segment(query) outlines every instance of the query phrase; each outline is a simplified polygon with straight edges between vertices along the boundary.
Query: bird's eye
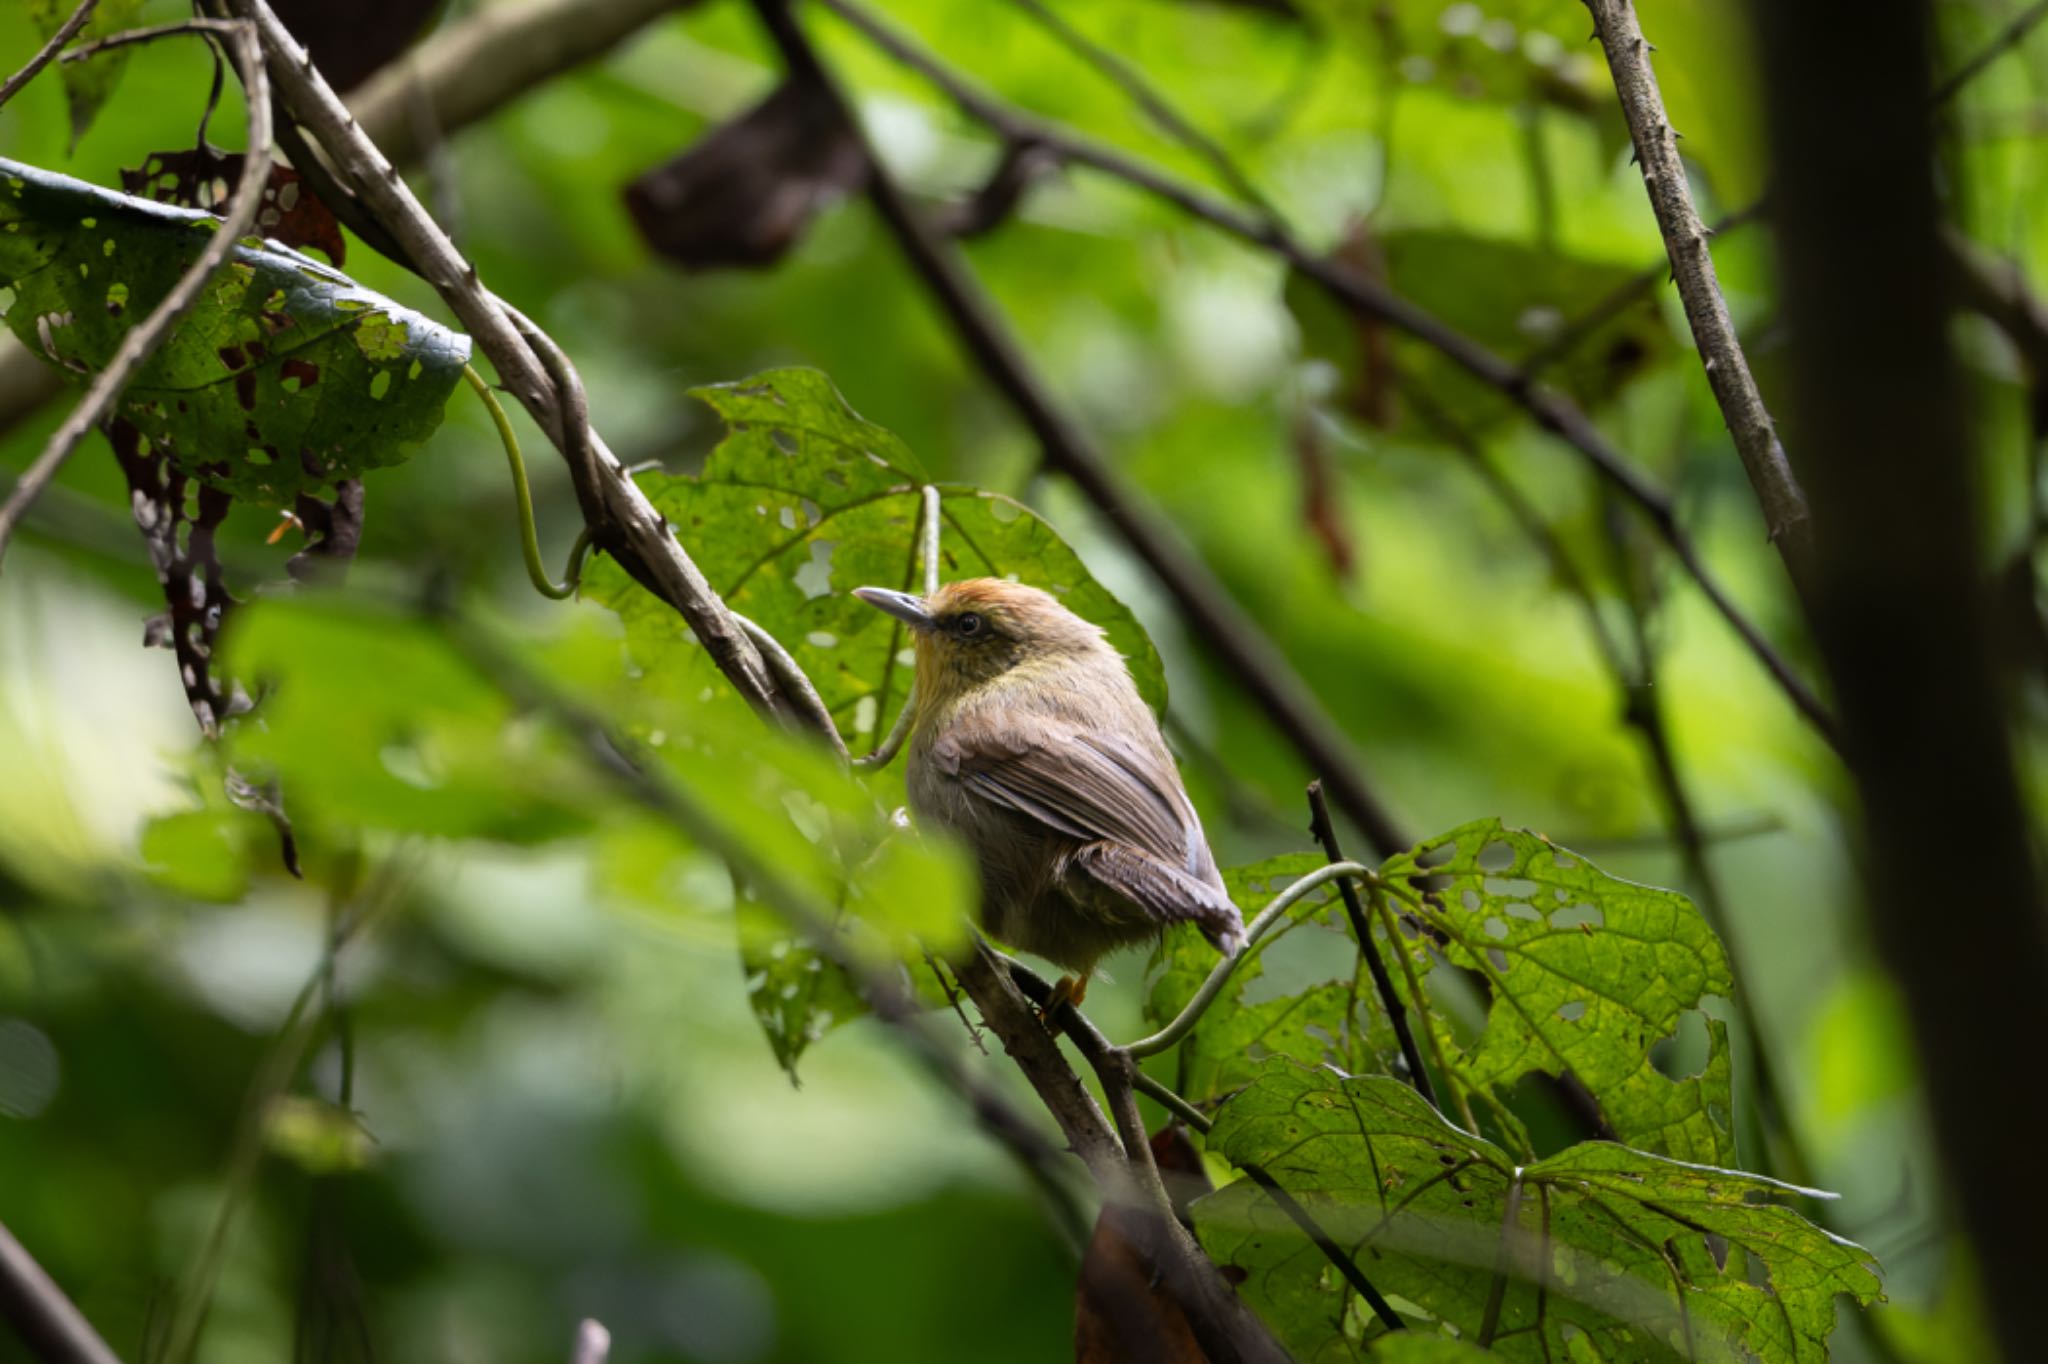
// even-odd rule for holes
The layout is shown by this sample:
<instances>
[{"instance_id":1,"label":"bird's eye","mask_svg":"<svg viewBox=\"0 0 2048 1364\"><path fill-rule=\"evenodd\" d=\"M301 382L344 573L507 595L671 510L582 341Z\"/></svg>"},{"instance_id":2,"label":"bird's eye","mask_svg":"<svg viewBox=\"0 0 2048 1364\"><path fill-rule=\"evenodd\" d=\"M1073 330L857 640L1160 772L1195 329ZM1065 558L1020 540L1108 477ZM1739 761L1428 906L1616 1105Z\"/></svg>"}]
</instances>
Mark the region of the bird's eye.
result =
<instances>
[{"instance_id":1,"label":"bird's eye","mask_svg":"<svg viewBox=\"0 0 2048 1364\"><path fill-rule=\"evenodd\" d=\"M985 622L982 616L976 613L968 612L957 617L954 628L959 635L964 638L974 637L982 633L985 627Z\"/></svg>"}]
</instances>

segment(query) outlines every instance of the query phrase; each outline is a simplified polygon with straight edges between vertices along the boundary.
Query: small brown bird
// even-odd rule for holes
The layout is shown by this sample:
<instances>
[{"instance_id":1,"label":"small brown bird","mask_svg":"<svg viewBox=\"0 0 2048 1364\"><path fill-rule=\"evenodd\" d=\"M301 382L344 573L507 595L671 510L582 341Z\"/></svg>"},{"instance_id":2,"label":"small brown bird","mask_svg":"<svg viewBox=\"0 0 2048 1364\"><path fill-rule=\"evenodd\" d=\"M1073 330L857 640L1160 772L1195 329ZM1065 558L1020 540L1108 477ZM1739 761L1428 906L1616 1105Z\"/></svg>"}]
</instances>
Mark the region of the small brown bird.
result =
<instances>
[{"instance_id":1,"label":"small brown bird","mask_svg":"<svg viewBox=\"0 0 2048 1364\"><path fill-rule=\"evenodd\" d=\"M959 834L980 862L983 926L998 939L1051 960L1068 971L1048 1012L1064 999L1080 1000L1097 959L1117 947L1156 937L1172 924L1193 923L1221 952L1234 952L1242 941L1242 917L1226 893L1199 821L1152 715L1103 632L1037 589L1002 580L976 579L945 585L929 598L871 586L854 594L911 626L915 645L914 728L908 758L908 792L916 816Z\"/></svg>"}]
</instances>

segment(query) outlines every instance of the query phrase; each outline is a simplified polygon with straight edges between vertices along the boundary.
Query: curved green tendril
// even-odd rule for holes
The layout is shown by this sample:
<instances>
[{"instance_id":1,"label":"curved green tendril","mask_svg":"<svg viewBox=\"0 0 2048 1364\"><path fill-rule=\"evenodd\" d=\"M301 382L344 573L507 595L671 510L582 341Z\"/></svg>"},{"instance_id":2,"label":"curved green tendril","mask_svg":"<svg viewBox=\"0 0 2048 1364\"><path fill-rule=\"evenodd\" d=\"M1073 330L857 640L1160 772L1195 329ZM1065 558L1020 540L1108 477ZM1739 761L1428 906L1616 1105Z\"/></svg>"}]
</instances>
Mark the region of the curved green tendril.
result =
<instances>
[{"instance_id":1,"label":"curved green tendril","mask_svg":"<svg viewBox=\"0 0 2048 1364\"><path fill-rule=\"evenodd\" d=\"M523 557L528 576L536 590L550 599L561 600L571 597L577 589L584 560L590 547L590 532L587 526L582 529L572 547L563 584L555 584L548 576L539 548L528 479L519 445L506 413L493 391L472 366L464 365L464 377L484 402L496 426L507 456L516 498Z\"/></svg>"}]
</instances>

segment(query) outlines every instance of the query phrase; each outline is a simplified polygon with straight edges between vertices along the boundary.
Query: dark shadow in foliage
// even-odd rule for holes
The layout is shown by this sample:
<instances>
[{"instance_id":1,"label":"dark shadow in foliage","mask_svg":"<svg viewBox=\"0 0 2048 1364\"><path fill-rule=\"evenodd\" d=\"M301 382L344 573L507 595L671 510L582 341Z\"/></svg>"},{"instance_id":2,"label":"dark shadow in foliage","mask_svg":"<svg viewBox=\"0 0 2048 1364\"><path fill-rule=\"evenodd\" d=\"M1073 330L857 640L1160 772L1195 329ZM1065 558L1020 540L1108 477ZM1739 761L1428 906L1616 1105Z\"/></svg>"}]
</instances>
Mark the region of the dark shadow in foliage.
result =
<instances>
[{"instance_id":1,"label":"dark shadow in foliage","mask_svg":"<svg viewBox=\"0 0 2048 1364\"><path fill-rule=\"evenodd\" d=\"M322 74L337 91L347 93L404 51L438 14L442 0L271 0L271 7L294 37L305 45Z\"/></svg>"},{"instance_id":2,"label":"dark shadow in foliage","mask_svg":"<svg viewBox=\"0 0 2048 1364\"><path fill-rule=\"evenodd\" d=\"M809 80L791 78L746 113L714 130L673 160L642 175L625 190L625 202L649 247L687 269L758 268L774 264L793 246L821 210L861 186L867 169L859 140L838 113L832 99Z\"/></svg>"}]
</instances>

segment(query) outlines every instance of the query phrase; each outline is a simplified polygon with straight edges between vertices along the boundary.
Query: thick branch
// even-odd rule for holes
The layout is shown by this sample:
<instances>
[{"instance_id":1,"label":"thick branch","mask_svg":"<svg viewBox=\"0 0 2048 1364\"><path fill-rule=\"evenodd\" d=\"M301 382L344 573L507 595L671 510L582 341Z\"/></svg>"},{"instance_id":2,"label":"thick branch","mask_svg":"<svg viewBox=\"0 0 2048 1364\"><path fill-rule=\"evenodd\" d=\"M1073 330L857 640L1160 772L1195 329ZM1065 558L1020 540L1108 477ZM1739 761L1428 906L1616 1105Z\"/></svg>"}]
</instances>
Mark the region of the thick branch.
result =
<instances>
[{"instance_id":1,"label":"thick branch","mask_svg":"<svg viewBox=\"0 0 2048 1364\"><path fill-rule=\"evenodd\" d=\"M698 0L528 0L524 3L483 6L461 21L440 29L410 53L394 61L349 96L348 102L367 136L397 165L410 165L423 154L422 127L431 128L446 136L485 118L554 77L601 56L664 14L693 6ZM422 105L431 118L420 119Z\"/></svg>"},{"instance_id":2,"label":"thick branch","mask_svg":"<svg viewBox=\"0 0 2048 1364\"><path fill-rule=\"evenodd\" d=\"M1935 142L1923 105L1932 23L1929 0L1881 0L1855 9L1855 59L1843 60L1840 7L1751 0L1764 76L1778 262L1790 335L1788 419L1815 508L1814 589L1806 603L1815 640L1837 688L1851 773L1860 797L1864 869L1873 936L1902 992L1921 1058L1927 1109L2005 1359L2039 1354L2039 1242L2048 1218L2048 1186L2011 1175L2038 1160L2038 1134L2048 1123L2048 1091L2009 1072L2013 1043L2048 1036L2048 910L2035 858L2037 828L2015 769L2008 685L1996 662L1995 613L1982 568L1980 460L1968 433L1966 391L1949 344L1953 277L1943 269ZM1939 932L1929 909L1968 905L1968 932ZM1882 186L1882 210L1844 219L1844 205L1866 205Z\"/></svg>"},{"instance_id":3,"label":"thick branch","mask_svg":"<svg viewBox=\"0 0 2048 1364\"><path fill-rule=\"evenodd\" d=\"M561 397L532 347L521 335L508 309L483 286L475 270L426 212L391 163L364 132L264 0L229 0L230 8L256 23L276 83L295 120L315 136L364 206L390 232L414 266L442 297L496 367L501 382L566 455L571 438L564 431ZM570 468L595 544L612 555L644 585L675 607L728 679L752 704L795 725L794 709L759 652L658 513L598 436L589 432L590 463Z\"/></svg>"},{"instance_id":4,"label":"thick branch","mask_svg":"<svg viewBox=\"0 0 2048 1364\"><path fill-rule=\"evenodd\" d=\"M1618 92L1653 210L1665 241L1672 272L1705 371L1763 513L1770 538L1779 549L1796 587L1804 587L1812 533L1805 499L1782 448L1738 340L1719 285L1704 226L1694 206L1686 174L1649 59L1649 49L1630 0L1587 0Z\"/></svg>"},{"instance_id":5,"label":"thick branch","mask_svg":"<svg viewBox=\"0 0 2048 1364\"><path fill-rule=\"evenodd\" d=\"M252 30L244 23L210 28L231 45L242 79L249 115L249 143L236 189L221 223L192 264L141 324L125 335L115 353L0 507L0 557L22 516L88 434L112 412L123 390L166 340L175 324L192 306L239 242L254 226L269 176L271 131L269 95L260 50ZM178 29L191 32L199 20Z\"/></svg>"},{"instance_id":6,"label":"thick branch","mask_svg":"<svg viewBox=\"0 0 2048 1364\"><path fill-rule=\"evenodd\" d=\"M69 1299L4 1225L0 1225L0 1318L10 1323L36 1357L46 1364L121 1364L118 1358Z\"/></svg>"}]
</instances>

